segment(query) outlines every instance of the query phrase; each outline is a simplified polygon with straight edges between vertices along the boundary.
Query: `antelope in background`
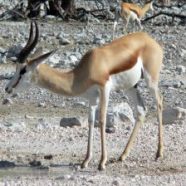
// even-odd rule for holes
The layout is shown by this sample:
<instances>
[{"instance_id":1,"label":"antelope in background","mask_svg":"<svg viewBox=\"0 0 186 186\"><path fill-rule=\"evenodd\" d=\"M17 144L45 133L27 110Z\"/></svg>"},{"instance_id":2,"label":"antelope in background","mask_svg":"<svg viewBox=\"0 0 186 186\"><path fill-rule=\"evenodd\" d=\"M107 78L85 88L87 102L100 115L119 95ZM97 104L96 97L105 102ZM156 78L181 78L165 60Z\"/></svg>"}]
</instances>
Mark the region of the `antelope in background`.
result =
<instances>
[{"instance_id":1,"label":"antelope in background","mask_svg":"<svg viewBox=\"0 0 186 186\"><path fill-rule=\"evenodd\" d=\"M152 10L153 10L153 0L149 0L142 8L137 5L138 4L128 3L122 2L119 9L118 7L115 12L115 19L113 27L113 39L114 39L116 27L118 23L120 17L127 22L124 28L124 32L127 31L128 24L131 19L133 23L136 20L141 30L143 29L142 25L141 24L141 19L143 18L147 11Z\"/></svg>"},{"instance_id":2,"label":"antelope in background","mask_svg":"<svg viewBox=\"0 0 186 186\"><path fill-rule=\"evenodd\" d=\"M139 80L143 77L145 77L148 86L154 94L157 104L157 112L159 124L158 146L157 157L163 157L163 137L162 114L162 97L159 92L158 86L159 76L163 58L163 51L159 44L147 34L142 32L130 34L115 40L109 44L104 45L100 47L89 50L82 58L77 66L73 69L67 72L62 72L45 64L40 64L53 53L53 51L43 54L33 59L27 59L32 50L34 49L38 41L39 35L38 27L36 22L31 22L30 35L27 44L20 53L17 60L17 66L16 71L13 77L6 86L5 89L7 93L11 93L16 88L23 86L25 82L33 83L56 93L66 96L80 96L89 100L89 115L88 119L89 127L88 144L86 157L82 164L82 168L87 167L92 157L92 152L95 116L96 108L99 107L100 111L100 122L101 144L101 159L99 165L99 170L104 170L107 159L106 138L105 130L107 109L109 102L110 91L115 90L122 89L126 90L131 89L132 94L135 101L137 114L136 123L126 147L119 159L123 160L128 156L139 130L141 126L144 122L146 111L142 98L137 88ZM35 26L35 38L33 35L33 26Z\"/></svg>"},{"instance_id":3,"label":"antelope in background","mask_svg":"<svg viewBox=\"0 0 186 186\"><path fill-rule=\"evenodd\" d=\"M172 0L158 0L158 2L163 4L164 5L170 5L170 1Z\"/></svg>"}]
</instances>

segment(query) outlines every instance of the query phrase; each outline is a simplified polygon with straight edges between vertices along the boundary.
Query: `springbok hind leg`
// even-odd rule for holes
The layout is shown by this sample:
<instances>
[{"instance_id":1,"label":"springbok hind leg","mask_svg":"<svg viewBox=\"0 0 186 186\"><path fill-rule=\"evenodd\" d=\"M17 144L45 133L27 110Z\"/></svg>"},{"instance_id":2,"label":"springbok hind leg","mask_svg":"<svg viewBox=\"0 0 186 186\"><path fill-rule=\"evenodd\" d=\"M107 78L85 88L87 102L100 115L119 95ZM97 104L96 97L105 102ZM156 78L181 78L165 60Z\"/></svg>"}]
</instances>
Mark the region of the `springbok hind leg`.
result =
<instances>
[{"instance_id":1,"label":"springbok hind leg","mask_svg":"<svg viewBox=\"0 0 186 186\"><path fill-rule=\"evenodd\" d=\"M155 95L155 97L157 105L157 114L159 126L158 139L158 148L156 156L156 159L161 158L163 158L163 147L164 149L163 144L163 126L162 119L163 103L163 97L159 92L158 88L156 88L154 89Z\"/></svg>"},{"instance_id":2,"label":"springbok hind leg","mask_svg":"<svg viewBox=\"0 0 186 186\"><path fill-rule=\"evenodd\" d=\"M146 111L146 109L144 105L142 97L141 98L140 94L137 89L137 86L135 86L135 87L132 91L130 95L133 95L136 100L137 117L136 121L135 126L129 139L125 149L124 150L122 154L119 159L120 160L122 161L126 159L127 155L128 156L133 145L140 128L144 122Z\"/></svg>"}]
</instances>

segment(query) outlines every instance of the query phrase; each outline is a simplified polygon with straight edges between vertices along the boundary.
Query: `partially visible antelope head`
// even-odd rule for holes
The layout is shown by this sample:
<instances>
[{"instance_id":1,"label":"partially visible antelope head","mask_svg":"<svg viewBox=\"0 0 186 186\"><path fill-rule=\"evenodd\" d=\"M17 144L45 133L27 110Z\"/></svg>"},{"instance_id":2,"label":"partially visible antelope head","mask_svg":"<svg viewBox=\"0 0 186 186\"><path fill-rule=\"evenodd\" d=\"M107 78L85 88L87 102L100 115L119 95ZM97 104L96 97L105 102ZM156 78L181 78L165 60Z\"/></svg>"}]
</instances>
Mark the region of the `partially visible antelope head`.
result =
<instances>
[{"instance_id":1,"label":"partially visible antelope head","mask_svg":"<svg viewBox=\"0 0 186 186\"><path fill-rule=\"evenodd\" d=\"M144 4L149 5L149 9L152 11L154 11L154 9L153 5L154 1L152 0L150 0L148 1Z\"/></svg>"},{"instance_id":2,"label":"partially visible antelope head","mask_svg":"<svg viewBox=\"0 0 186 186\"><path fill-rule=\"evenodd\" d=\"M24 48L22 49L17 58L16 65L16 71L14 75L7 85L6 84L5 90L7 93L11 93L14 88L16 88L21 87L17 85L19 85L23 86L28 84L31 80L31 73L36 67L53 53L53 51L47 53L42 55L40 55L38 54L42 52L38 50L37 49L33 56L38 56L31 59L28 59L28 57L33 50L36 46L38 42L39 36L39 31L37 23L34 21L31 22L29 38ZM35 38L33 33L34 31L34 24L35 26Z\"/></svg>"}]
</instances>

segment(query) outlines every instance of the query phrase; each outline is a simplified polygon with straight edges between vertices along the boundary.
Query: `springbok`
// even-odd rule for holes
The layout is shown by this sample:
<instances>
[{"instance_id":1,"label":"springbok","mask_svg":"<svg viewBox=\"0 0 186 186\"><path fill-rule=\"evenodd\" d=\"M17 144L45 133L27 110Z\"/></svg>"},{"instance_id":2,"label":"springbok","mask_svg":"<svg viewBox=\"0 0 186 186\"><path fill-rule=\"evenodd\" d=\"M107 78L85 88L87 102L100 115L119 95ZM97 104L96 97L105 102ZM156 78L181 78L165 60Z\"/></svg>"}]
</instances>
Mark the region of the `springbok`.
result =
<instances>
[{"instance_id":1,"label":"springbok","mask_svg":"<svg viewBox=\"0 0 186 186\"><path fill-rule=\"evenodd\" d=\"M170 4L170 0L159 0L158 2L164 5L165 5L169 6Z\"/></svg>"},{"instance_id":2,"label":"springbok","mask_svg":"<svg viewBox=\"0 0 186 186\"><path fill-rule=\"evenodd\" d=\"M93 131L95 119L95 113L99 102L100 116L101 150L101 159L99 165L100 170L105 169L105 165L107 160L106 139L105 131L107 107L108 107L110 91L113 90L122 89L126 90L130 88L132 90L136 102L137 116L135 126L125 149L120 157L120 160L124 160L129 153L140 127L144 121L146 110L139 92L137 88L139 80L143 77L145 77L148 86L154 93L157 104L159 127L159 141L158 145L157 158L163 156L163 137L162 114L162 97L159 92L158 85L159 75L163 58L163 51L159 44L147 34L142 32L130 34L115 40L109 44L89 50L82 58L77 66L73 69L67 72L62 72L45 64L40 64L54 52L52 51L44 54L34 59L27 60L27 58L38 42L39 32L38 27L36 22L31 22L30 36L26 45L20 53L17 59L17 66L15 74L6 86L5 90L7 93L11 93L13 89L23 85L24 82L31 82L59 94L67 96L80 96L89 100L89 116L88 120L89 126L88 144L86 157L82 164L82 168L87 167L92 157L93 135ZM33 35L33 27L35 24L35 38Z\"/></svg>"},{"instance_id":3,"label":"springbok","mask_svg":"<svg viewBox=\"0 0 186 186\"><path fill-rule=\"evenodd\" d=\"M126 20L126 24L124 28L125 28L124 31L126 31L128 26L129 21L132 19L133 23L136 20L141 30L143 29L142 25L141 24L141 19L143 18L147 11L152 10L153 10L153 0L150 0L145 4L143 8L140 7L136 4L132 3L128 3L122 2L120 8L116 8L115 13L115 18L113 28L113 40L114 38L116 27L118 23L120 17L124 20Z\"/></svg>"}]
</instances>

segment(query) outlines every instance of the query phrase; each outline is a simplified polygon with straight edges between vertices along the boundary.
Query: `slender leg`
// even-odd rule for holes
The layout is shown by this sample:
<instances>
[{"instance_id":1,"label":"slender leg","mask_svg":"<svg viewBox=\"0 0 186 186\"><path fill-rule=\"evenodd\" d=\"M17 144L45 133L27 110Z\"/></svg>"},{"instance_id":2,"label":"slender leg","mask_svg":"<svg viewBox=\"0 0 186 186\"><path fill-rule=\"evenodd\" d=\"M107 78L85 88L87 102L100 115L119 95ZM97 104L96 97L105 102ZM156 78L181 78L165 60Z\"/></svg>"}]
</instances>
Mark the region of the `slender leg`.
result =
<instances>
[{"instance_id":1,"label":"slender leg","mask_svg":"<svg viewBox=\"0 0 186 186\"><path fill-rule=\"evenodd\" d=\"M156 159L161 158L163 158L163 147L164 149L163 142L163 124L162 119L163 103L163 98L159 91L158 86L158 81L152 81L152 79L148 77L149 76L145 74L147 73L144 73L147 84L150 90L153 94L153 95L155 98L157 106L157 117L159 125L158 140L158 148L156 156Z\"/></svg>"},{"instance_id":2,"label":"slender leg","mask_svg":"<svg viewBox=\"0 0 186 186\"><path fill-rule=\"evenodd\" d=\"M129 24L130 17L128 16L126 19L126 24L123 31L125 33L127 33L128 24Z\"/></svg>"},{"instance_id":3,"label":"slender leg","mask_svg":"<svg viewBox=\"0 0 186 186\"><path fill-rule=\"evenodd\" d=\"M115 37L115 32L117 24L117 21L114 21L113 30L113 41Z\"/></svg>"},{"instance_id":4,"label":"slender leg","mask_svg":"<svg viewBox=\"0 0 186 186\"><path fill-rule=\"evenodd\" d=\"M137 118L135 126L129 139L125 149L119 159L120 160L122 161L126 159L127 155L128 156L133 145L140 128L144 122L145 117L146 109L144 105L143 100L140 95L140 94L137 89L137 85L132 91L131 93L133 94L135 99L137 102L137 109L136 107L137 111Z\"/></svg>"},{"instance_id":5,"label":"slender leg","mask_svg":"<svg viewBox=\"0 0 186 186\"><path fill-rule=\"evenodd\" d=\"M131 23L131 33L135 32L136 30L136 24L135 20L132 20Z\"/></svg>"},{"instance_id":6,"label":"slender leg","mask_svg":"<svg viewBox=\"0 0 186 186\"><path fill-rule=\"evenodd\" d=\"M159 158L163 158L163 129L162 118L163 102L163 98L160 94L158 88L156 88L155 90L154 88L155 94L155 95L157 106L157 114L159 126L158 141L158 148L156 156L157 160Z\"/></svg>"},{"instance_id":7,"label":"slender leg","mask_svg":"<svg viewBox=\"0 0 186 186\"><path fill-rule=\"evenodd\" d=\"M110 86L106 85L101 91L100 100L100 124L101 140L101 159L99 165L99 170L103 170L105 169L105 165L107 160L107 156L106 143L106 136L105 132L106 122L106 116L107 110L109 99L110 90Z\"/></svg>"},{"instance_id":8,"label":"slender leg","mask_svg":"<svg viewBox=\"0 0 186 186\"><path fill-rule=\"evenodd\" d=\"M138 24L140 28L140 30L143 30L143 27L142 27L140 19L136 19Z\"/></svg>"},{"instance_id":9,"label":"slender leg","mask_svg":"<svg viewBox=\"0 0 186 186\"><path fill-rule=\"evenodd\" d=\"M93 137L94 132L93 129L94 131L95 115L97 106L90 106L89 113L88 124L89 122L89 128L88 143L87 152L86 157L81 166L82 168L86 168L92 157L92 153Z\"/></svg>"},{"instance_id":10,"label":"slender leg","mask_svg":"<svg viewBox=\"0 0 186 186\"><path fill-rule=\"evenodd\" d=\"M120 16L120 10L116 9L115 11L115 15L113 29L113 40L115 37L115 33L116 27L118 23Z\"/></svg>"}]
</instances>

